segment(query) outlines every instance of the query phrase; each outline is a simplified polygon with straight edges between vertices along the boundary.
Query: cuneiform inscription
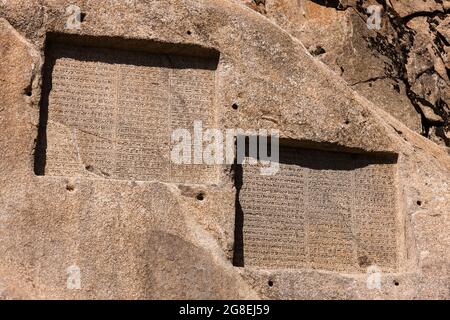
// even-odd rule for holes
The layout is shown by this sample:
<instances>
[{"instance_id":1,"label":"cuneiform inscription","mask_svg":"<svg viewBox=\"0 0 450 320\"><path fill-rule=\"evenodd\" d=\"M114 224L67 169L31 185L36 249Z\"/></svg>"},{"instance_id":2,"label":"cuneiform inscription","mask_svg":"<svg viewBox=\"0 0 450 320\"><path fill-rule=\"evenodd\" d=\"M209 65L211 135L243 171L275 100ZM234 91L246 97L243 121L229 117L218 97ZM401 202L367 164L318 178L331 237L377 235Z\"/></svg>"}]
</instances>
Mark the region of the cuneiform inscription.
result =
<instances>
[{"instance_id":1,"label":"cuneiform inscription","mask_svg":"<svg viewBox=\"0 0 450 320\"><path fill-rule=\"evenodd\" d=\"M202 121L205 126L213 126L215 119L214 105L216 60L184 56L175 56L97 48L77 47L53 43L47 52L48 65L46 81L48 100L48 118L46 126L47 144L45 174L59 176L97 175L103 178L143 180L154 180L199 183L214 181L217 177L217 167L202 165L183 167L170 162L170 138L172 130L180 128L192 128L195 120Z\"/></svg>"},{"instance_id":2,"label":"cuneiform inscription","mask_svg":"<svg viewBox=\"0 0 450 320\"><path fill-rule=\"evenodd\" d=\"M396 215L395 161L392 156L380 156L340 153L306 149L282 147L280 151L280 171L274 176L261 176L257 166L243 164L242 183L238 195L243 217L243 247L244 265L268 268L307 268L347 272L364 272L369 265L376 265L385 271L392 271L397 269L398 251L397 241L398 227Z\"/></svg>"}]
</instances>

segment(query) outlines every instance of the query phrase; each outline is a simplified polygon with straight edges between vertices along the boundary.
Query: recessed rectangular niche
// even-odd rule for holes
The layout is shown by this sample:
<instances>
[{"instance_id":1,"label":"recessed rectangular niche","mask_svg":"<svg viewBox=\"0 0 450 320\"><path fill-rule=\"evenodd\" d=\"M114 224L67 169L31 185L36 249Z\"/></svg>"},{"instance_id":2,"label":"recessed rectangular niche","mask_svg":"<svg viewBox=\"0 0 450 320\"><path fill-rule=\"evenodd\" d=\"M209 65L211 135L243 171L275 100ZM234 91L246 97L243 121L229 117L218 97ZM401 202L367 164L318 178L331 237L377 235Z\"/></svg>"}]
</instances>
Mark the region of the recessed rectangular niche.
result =
<instances>
[{"instance_id":1,"label":"recessed rectangular niche","mask_svg":"<svg viewBox=\"0 0 450 320\"><path fill-rule=\"evenodd\" d=\"M274 176L265 176L260 174L259 166L245 164L236 168L236 187L238 191L236 205L236 236L234 264L238 266L249 266L265 268L312 269L346 272L366 272L367 267L375 265L384 271L396 271L398 261L398 234L397 207L395 175L397 155L385 155L355 154L289 147L280 147L280 171Z\"/></svg>"},{"instance_id":2,"label":"recessed rectangular niche","mask_svg":"<svg viewBox=\"0 0 450 320\"><path fill-rule=\"evenodd\" d=\"M204 127L214 126L216 120L214 107L215 93L215 73L218 62L218 56L187 48L182 55L177 54L183 49L169 46L159 47L156 53L136 50L132 51L109 47L92 47L93 40L89 45L49 42L46 50L40 130L35 162L36 174L54 176L88 176L109 179L134 180L155 180L172 182L201 183L214 182L218 176L217 166L199 165L176 165L170 161L170 141L172 130L180 128L192 130L194 120L202 121ZM197 55L190 56L191 51Z\"/></svg>"}]
</instances>

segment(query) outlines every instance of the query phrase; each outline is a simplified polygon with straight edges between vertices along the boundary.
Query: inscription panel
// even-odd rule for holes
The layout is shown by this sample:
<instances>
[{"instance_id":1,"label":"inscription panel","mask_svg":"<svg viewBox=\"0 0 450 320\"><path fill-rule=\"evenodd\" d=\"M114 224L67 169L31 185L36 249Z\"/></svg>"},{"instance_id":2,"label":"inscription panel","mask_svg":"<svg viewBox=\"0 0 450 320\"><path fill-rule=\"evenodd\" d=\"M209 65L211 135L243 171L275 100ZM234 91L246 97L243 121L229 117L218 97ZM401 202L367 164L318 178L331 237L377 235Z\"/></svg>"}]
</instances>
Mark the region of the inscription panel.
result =
<instances>
[{"instance_id":1,"label":"inscription panel","mask_svg":"<svg viewBox=\"0 0 450 320\"><path fill-rule=\"evenodd\" d=\"M180 128L192 130L194 121L202 121L204 127L212 126L215 122L214 101L216 60L212 59L96 48L70 46L53 43L48 50L44 90L47 96L46 151L45 174L56 176L96 176L113 179L154 180L193 183L214 182L218 177L217 167L204 165L181 166L170 162L170 141L172 130Z\"/></svg>"},{"instance_id":2,"label":"inscription panel","mask_svg":"<svg viewBox=\"0 0 450 320\"><path fill-rule=\"evenodd\" d=\"M243 164L238 196L243 222L243 265L267 268L306 268L347 272L365 272L368 266L376 265L385 271L392 271L397 269L398 248L397 244L398 224L396 218L395 160L390 156L370 156L285 147L280 147L280 171L274 176L261 176L258 166Z\"/></svg>"}]
</instances>

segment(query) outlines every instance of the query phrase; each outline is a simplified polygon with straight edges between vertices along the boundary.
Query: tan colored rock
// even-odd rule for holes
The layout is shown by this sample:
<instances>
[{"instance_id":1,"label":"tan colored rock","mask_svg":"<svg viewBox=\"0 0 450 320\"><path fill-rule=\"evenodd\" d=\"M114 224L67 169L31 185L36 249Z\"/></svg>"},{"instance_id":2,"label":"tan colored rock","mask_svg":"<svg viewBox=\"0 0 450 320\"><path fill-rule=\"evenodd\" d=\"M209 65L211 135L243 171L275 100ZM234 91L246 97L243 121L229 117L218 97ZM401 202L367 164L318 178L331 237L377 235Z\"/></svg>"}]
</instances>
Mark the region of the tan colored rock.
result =
<instances>
[{"instance_id":1,"label":"tan colored rock","mask_svg":"<svg viewBox=\"0 0 450 320\"><path fill-rule=\"evenodd\" d=\"M416 132L421 132L420 118L411 102L407 97L406 90L404 83L389 79L377 79L375 80L356 84L352 87L376 105L388 112L397 119L401 119L403 123Z\"/></svg>"},{"instance_id":2,"label":"tan colored rock","mask_svg":"<svg viewBox=\"0 0 450 320\"><path fill-rule=\"evenodd\" d=\"M391 0L390 3L396 12L402 17L408 16L410 15L430 12L434 12L438 11L443 12L449 8L450 8L450 1L446 0L427 0L429 1L415 0L406 1L400 0Z\"/></svg>"},{"instance_id":3,"label":"tan colored rock","mask_svg":"<svg viewBox=\"0 0 450 320\"><path fill-rule=\"evenodd\" d=\"M432 141L448 143L447 137L449 130L449 108L450 82L446 65L448 62L447 50L448 44L445 39L445 32L438 30L445 30L446 20L440 17L432 18L423 16L413 18L407 23L408 28L413 29L415 34L413 46L410 49L407 66L408 80L413 94L419 106L427 105L427 112L423 114L424 126L430 128L437 123L439 128L431 130L435 134L440 134L442 138L438 139L432 138ZM436 117L432 114L439 114L442 121L436 121Z\"/></svg>"},{"instance_id":4,"label":"tan colored rock","mask_svg":"<svg viewBox=\"0 0 450 320\"><path fill-rule=\"evenodd\" d=\"M400 47L395 47L394 40L396 33L386 19L382 20L382 32L367 29L366 16L357 10L365 11L369 5L378 5L376 1L364 2L364 7L358 9L355 1L341 1L337 7L307 0L298 1L294 0L267 0L266 5L266 16L301 41L310 52L334 71L340 75L360 93L397 118L407 124L409 128L417 132L422 132L421 119L414 106L409 100L405 89L399 90L404 86L399 65L402 55ZM386 34L385 39L380 35Z\"/></svg>"},{"instance_id":5,"label":"tan colored rock","mask_svg":"<svg viewBox=\"0 0 450 320\"><path fill-rule=\"evenodd\" d=\"M447 143L450 139L450 137L446 131L445 132L442 126L438 126L436 127L431 128L430 133L430 139L438 144L442 144L443 145ZM447 148L447 151L450 155L450 148Z\"/></svg>"},{"instance_id":6,"label":"tan colored rock","mask_svg":"<svg viewBox=\"0 0 450 320\"><path fill-rule=\"evenodd\" d=\"M84 18L80 29L67 29L66 1L46 1L26 6L5 5L0 12L0 120L2 124L0 174L0 294L3 299L268 299L449 299L450 158L447 151L416 133L359 93L312 55L300 41L258 13L236 1L159 0L133 2L112 1L106 10L103 1L76 1ZM188 184L176 175L167 180L157 176L161 167L150 161L158 169L151 171L141 163L156 151L145 144L151 129L162 136L153 145L163 151L160 161L168 161L163 122L168 118L191 126L196 109L214 113L210 125L217 128L278 129L286 156L280 160L282 169L279 176L253 175L248 167L241 167L241 176L255 179L256 194L246 179L238 185L239 169L230 165L216 166L217 178L213 179L205 168L185 166L185 176L204 172L208 180ZM369 266L382 273L378 288L372 289ZM50 174L39 155L62 168L59 174ZM73 170L68 146L75 146L75 163L87 170ZM135 173L143 168L147 176L135 178ZM286 189L266 191L274 184ZM255 246L260 238L268 250ZM127 158L130 167L116 165ZM108 129L113 133L112 148L109 143ZM214 75L214 90L207 85ZM218 58L216 67L206 62ZM258 219L251 223L252 209ZM119 172L119 176L109 176L104 173ZM50 142L55 149L46 148L45 142ZM212 89L214 99L207 99ZM141 110L153 105L155 110ZM59 52L53 45L64 47ZM194 58L201 62L187 63Z\"/></svg>"},{"instance_id":7,"label":"tan colored rock","mask_svg":"<svg viewBox=\"0 0 450 320\"><path fill-rule=\"evenodd\" d=\"M438 30L439 34L445 37L446 41L450 42L450 17L447 16L437 27L437 32Z\"/></svg>"},{"instance_id":8,"label":"tan colored rock","mask_svg":"<svg viewBox=\"0 0 450 320\"><path fill-rule=\"evenodd\" d=\"M431 107L421 104L420 105L421 109L424 115L428 121L436 123L444 123L444 122L443 118L435 113Z\"/></svg>"},{"instance_id":9,"label":"tan colored rock","mask_svg":"<svg viewBox=\"0 0 450 320\"><path fill-rule=\"evenodd\" d=\"M421 99L432 105L433 112L443 115L444 122L440 131L449 133L449 116L446 110L449 104L447 96L450 91L450 84L448 74L448 40L446 40L448 1L395 1L389 2L342 0L338 1L284 0L267 0L265 4L265 15L303 43L310 53L340 75L360 93L406 124L411 129L428 137L431 129L435 124L427 120L420 107ZM370 6L378 6L381 14L380 29L369 29L367 23L372 19L373 11L369 12ZM405 85L405 90L399 92L398 88ZM424 90L438 91L437 95Z\"/></svg>"}]
</instances>

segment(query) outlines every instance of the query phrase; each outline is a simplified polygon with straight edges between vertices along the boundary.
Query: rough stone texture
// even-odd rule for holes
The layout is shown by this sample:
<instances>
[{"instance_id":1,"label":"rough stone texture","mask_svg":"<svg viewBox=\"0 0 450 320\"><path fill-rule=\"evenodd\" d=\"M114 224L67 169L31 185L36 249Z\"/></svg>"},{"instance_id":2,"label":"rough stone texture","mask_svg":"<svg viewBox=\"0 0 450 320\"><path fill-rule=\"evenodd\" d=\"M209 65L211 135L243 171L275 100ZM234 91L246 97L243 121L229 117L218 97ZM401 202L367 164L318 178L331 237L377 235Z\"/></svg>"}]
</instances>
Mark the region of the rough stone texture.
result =
<instances>
[{"instance_id":1,"label":"rough stone texture","mask_svg":"<svg viewBox=\"0 0 450 320\"><path fill-rule=\"evenodd\" d=\"M444 146L450 146L449 134L449 95L450 89L448 55L449 50L448 29L448 11L450 7L450 1L407 1L399 0L393 1L375 0L367 1L345 0L329 1L323 0L265 0L263 11L260 4L258 10L302 42L311 53L345 79L354 89L404 123L411 129ZM381 29L369 30L366 25L369 15L366 9L371 5L382 6L382 22ZM256 1L248 0L241 0L253 8Z\"/></svg>"},{"instance_id":2,"label":"rough stone texture","mask_svg":"<svg viewBox=\"0 0 450 320\"><path fill-rule=\"evenodd\" d=\"M400 15L398 16L404 17L412 15L417 15L424 14L432 12L443 12L450 8L450 1L446 0L435 0L429 1L415 0L407 1L395 0L391 0L390 3L395 11Z\"/></svg>"},{"instance_id":3,"label":"rough stone texture","mask_svg":"<svg viewBox=\"0 0 450 320\"><path fill-rule=\"evenodd\" d=\"M280 11L270 11L277 2L259 1L255 5L275 21L281 19L292 24L291 29L281 23L277 25L237 1L218 0L108 1L74 1L82 10L84 19L80 30L66 30L66 1L0 1L0 101L1 147L0 172L0 297L6 299L34 298L93 299L235 298L320 299L449 299L450 230L450 158L445 150L417 133L417 123L407 91L426 95L425 100L443 96L442 90L429 96L419 75L411 76L423 86L409 82L405 50L413 43L391 45L384 54L370 49L380 44L374 40L365 41L357 36L366 34L357 10L352 7L336 13L335 8L308 3L314 18L331 24L341 38L325 37L320 49L307 27L295 35L296 23ZM346 273L326 267L272 268L233 264L236 248L236 188L232 168L223 166L218 183L189 184L161 181L111 180L88 175L62 176L36 175L34 169L39 130L45 55L45 40L55 33L76 34L84 45L139 50L158 49L163 42L176 53L187 45L188 53L212 49L220 53L214 106L220 128L279 129L281 137L302 147L344 152L397 155L392 186L396 191L396 210L395 247L397 258L395 269L383 272L381 289L367 289L367 274L358 270ZM67 267L77 265L81 272L81 290L67 289ZM391 91L365 97L353 90L352 86L364 94L366 81ZM401 34L390 34L376 37L383 45ZM310 47L323 58L321 63L305 49ZM441 65L434 66L431 77L443 70ZM440 23L435 32L446 34ZM328 12L334 12L331 21L324 18ZM389 25L384 28L397 30L398 25ZM352 28L354 37L348 37L348 28ZM364 266L368 259L360 259L360 266ZM398 62L392 52L401 54ZM436 112L436 107L422 103ZM291 194L301 197L294 189Z\"/></svg>"}]
</instances>

